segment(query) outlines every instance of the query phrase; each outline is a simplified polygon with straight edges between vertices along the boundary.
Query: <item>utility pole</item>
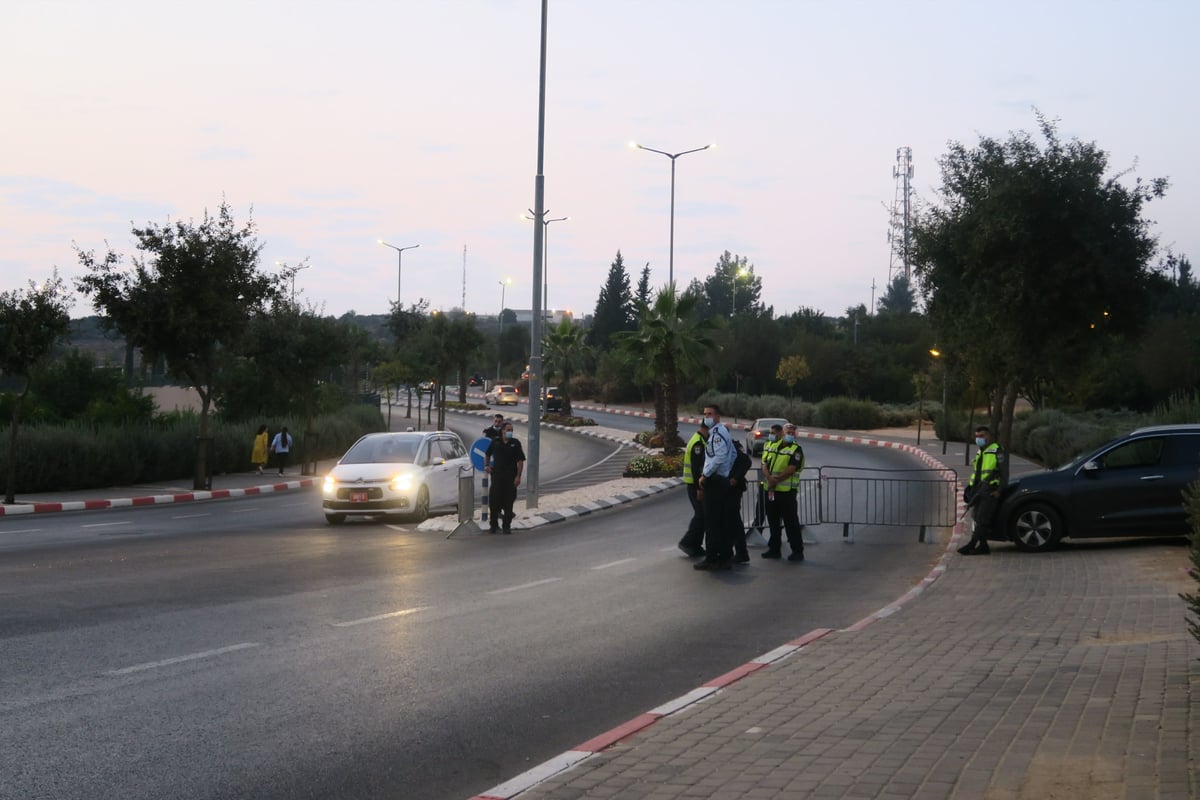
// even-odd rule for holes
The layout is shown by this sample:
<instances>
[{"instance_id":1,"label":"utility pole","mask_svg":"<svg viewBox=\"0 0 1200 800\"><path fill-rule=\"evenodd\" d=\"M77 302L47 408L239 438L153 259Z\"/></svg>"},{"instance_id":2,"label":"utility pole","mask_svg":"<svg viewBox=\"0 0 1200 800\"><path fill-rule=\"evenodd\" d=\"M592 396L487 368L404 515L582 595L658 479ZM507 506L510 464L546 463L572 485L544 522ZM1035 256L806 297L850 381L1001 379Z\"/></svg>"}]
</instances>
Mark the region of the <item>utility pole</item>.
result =
<instances>
[{"instance_id":1,"label":"utility pole","mask_svg":"<svg viewBox=\"0 0 1200 800\"><path fill-rule=\"evenodd\" d=\"M888 236L890 254L888 280L889 286L897 276L903 275L911 283L911 204L912 192L911 183L914 173L911 147L901 147L896 150L896 164L893 168L893 175L895 182L894 200L891 209Z\"/></svg>"}]
</instances>

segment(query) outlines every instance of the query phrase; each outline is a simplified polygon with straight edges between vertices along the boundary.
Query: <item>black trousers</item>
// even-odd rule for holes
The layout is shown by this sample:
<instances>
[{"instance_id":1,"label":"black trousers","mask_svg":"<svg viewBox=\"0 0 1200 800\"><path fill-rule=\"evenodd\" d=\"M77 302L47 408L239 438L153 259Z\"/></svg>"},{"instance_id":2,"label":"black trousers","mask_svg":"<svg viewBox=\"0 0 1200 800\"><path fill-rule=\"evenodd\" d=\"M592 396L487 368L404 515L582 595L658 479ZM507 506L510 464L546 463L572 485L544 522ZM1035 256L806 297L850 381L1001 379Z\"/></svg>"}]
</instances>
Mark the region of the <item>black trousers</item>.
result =
<instances>
[{"instance_id":1,"label":"black trousers","mask_svg":"<svg viewBox=\"0 0 1200 800\"><path fill-rule=\"evenodd\" d=\"M992 538L995 522L1000 503L1000 498L992 496L990 492L984 492L975 504L973 508L974 523L971 544L986 547L989 538Z\"/></svg>"},{"instance_id":2,"label":"black trousers","mask_svg":"<svg viewBox=\"0 0 1200 800\"><path fill-rule=\"evenodd\" d=\"M514 514L513 507L517 494L517 488L515 484L516 475L492 474L489 489L489 507L490 521L489 526L495 528L499 522L505 530L510 529Z\"/></svg>"},{"instance_id":3,"label":"black trousers","mask_svg":"<svg viewBox=\"0 0 1200 800\"><path fill-rule=\"evenodd\" d=\"M698 488L696 484L687 484L687 496L692 509L692 515L685 533L679 545L690 547L703 547L705 529L703 504L698 497Z\"/></svg>"},{"instance_id":4,"label":"black trousers","mask_svg":"<svg viewBox=\"0 0 1200 800\"><path fill-rule=\"evenodd\" d=\"M792 552L803 554L802 528L798 516L797 491L775 491L773 501L767 493L766 514L770 531L768 545L768 552L781 552L781 528L786 530L788 542Z\"/></svg>"},{"instance_id":5,"label":"black trousers","mask_svg":"<svg viewBox=\"0 0 1200 800\"><path fill-rule=\"evenodd\" d=\"M746 542L746 529L741 512L744 490L740 488L730 490L727 506L727 528L729 532L731 548L737 556L749 556Z\"/></svg>"},{"instance_id":6,"label":"black trousers","mask_svg":"<svg viewBox=\"0 0 1200 800\"><path fill-rule=\"evenodd\" d=\"M732 494L728 478L716 474L706 478L703 488L703 502L706 544L706 561L723 561L732 559L732 538L730 534L728 505Z\"/></svg>"}]
</instances>

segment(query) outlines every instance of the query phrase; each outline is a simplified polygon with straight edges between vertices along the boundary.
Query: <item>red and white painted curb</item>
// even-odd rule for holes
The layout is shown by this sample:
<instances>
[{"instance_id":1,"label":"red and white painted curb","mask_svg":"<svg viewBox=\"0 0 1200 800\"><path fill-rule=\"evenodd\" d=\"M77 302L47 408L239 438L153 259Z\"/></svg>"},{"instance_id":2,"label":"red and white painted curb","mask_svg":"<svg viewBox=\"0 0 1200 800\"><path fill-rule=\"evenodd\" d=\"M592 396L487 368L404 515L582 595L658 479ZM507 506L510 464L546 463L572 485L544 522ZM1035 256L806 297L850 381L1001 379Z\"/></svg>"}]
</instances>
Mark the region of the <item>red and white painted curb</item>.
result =
<instances>
[{"instance_id":1,"label":"red and white painted curb","mask_svg":"<svg viewBox=\"0 0 1200 800\"><path fill-rule=\"evenodd\" d=\"M834 629L818 628L746 663L665 704L640 715L470 799L475 800L509 800L540 783L571 768L613 745L646 729L661 719L706 699L739 680L801 651L806 647L832 633ZM819 433L801 432L800 437L897 449L915 456L932 468L942 471L942 480L956 480L956 473L928 453L912 445L863 437ZM879 620L897 613L901 608L924 592L946 570L949 547L921 582L894 601L842 630L847 633L859 631ZM954 528L950 544L956 543L963 533L962 518L966 507L959 501L957 507L959 521Z\"/></svg>"},{"instance_id":2,"label":"red and white painted curb","mask_svg":"<svg viewBox=\"0 0 1200 800\"><path fill-rule=\"evenodd\" d=\"M140 507L233 498L261 495L316 486L317 478L306 478L300 480L243 488L225 489L123 498L60 502L37 502L0 506L0 516L6 516L71 511L96 510L127 507Z\"/></svg>"}]
</instances>

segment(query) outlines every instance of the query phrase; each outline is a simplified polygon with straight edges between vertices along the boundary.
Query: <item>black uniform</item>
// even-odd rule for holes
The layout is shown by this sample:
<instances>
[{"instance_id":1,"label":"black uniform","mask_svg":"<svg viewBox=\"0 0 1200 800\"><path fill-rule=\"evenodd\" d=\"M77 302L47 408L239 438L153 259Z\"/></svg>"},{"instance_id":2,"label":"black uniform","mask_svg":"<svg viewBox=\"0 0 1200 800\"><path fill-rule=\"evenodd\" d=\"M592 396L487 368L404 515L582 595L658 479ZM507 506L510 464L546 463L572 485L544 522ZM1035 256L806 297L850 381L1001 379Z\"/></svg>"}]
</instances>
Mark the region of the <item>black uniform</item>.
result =
<instances>
[{"instance_id":1,"label":"black uniform","mask_svg":"<svg viewBox=\"0 0 1200 800\"><path fill-rule=\"evenodd\" d=\"M502 428L498 428L493 425L483 429L483 435L490 440L502 439Z\"/></svg>"},{"instance_id":2,"label":"black uniform","mask_svg":"<svg viewBox=\"0 0 1200 800\"><path fill-rule=\"evenodd\" d=\"M526 458L519 440L514 438L502 439L497 438L490 442L485 454L485 464L490 465L492 469L489 493L489 504L491 531L495 533L497 523L502 521L504 533L510 533L512 520L514 516L513 506L517 492L515 481L522 470Z\"/></svg>"},{"instance_id":3,"label":"black uniform","mask_svg":"<svg viewBox=\"0 0 1200 800\"><path fill-rule=\"evenodd\" d=\"M705 439L701 434L694 434L690 442L690 475L684 477L692 479L687 484L687 493L693 512L685 534L678 545L688 555L699 556L704 555L703 543L704 539L704 516L703 505L698 496L698 482L703 470L705 455Z\"/></svg>"},{"instance_id":4,"label":"black uniform","mask_svg":"<svg viewBox=\"0 0 1200 800\"><path fill-rule=\"evenodd\" d=\"M727 510L728 516L728 528L732 541L735 563L745 563L749 561L746 539L746 529L741 513L743 497L747 487L746 476L752 464L750 457L743 449L741 442L735 440L734 445L737 454L730 472L730 496Z\"/></svg>"}]
</instances>

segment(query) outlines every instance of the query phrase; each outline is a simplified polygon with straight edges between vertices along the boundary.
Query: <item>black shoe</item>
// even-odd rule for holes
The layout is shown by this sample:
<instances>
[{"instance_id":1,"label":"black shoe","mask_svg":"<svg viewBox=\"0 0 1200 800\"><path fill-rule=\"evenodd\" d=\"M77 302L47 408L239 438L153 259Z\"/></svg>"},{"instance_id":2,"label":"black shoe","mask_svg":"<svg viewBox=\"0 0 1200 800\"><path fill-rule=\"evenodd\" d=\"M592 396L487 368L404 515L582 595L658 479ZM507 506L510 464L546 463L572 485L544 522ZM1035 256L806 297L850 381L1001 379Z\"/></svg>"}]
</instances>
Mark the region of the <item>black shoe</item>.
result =
<instances>
[{"instance_id":1,"label":"black shoe","mask_svg":"<svg viewBox=\"0 0 1200 800\"><path fill-rule=\"evenodd\" d=\"M699 558L705 556L705 551L702 547L681 543L680 542L679 548L684 554L691 558Z\"/></svg>"},{"instance_id":2,"label":"black shoe","mask_svg":"<svg viewBox=\"0 0 1200 800\"><path fill-rule=\"evenodd\" d=\"M788 562L800 562L804 561L804 554L801 552L791 552L787 558Z\"/></svg>"},{"instance_id":3,"label":"black shoe","mask_svg":"<svg viewBox=\"0 0 1200 800\"><path fill-rule=\"evenodd\" d=\"M761 557L765 559L781 559L781 555L780 551L774 550L767 550L761 554Z\"/></svg>"},{"instance_id":4,"label":"black shoe","mask_svg":"<svg viewBox=\"0 0 1200 800\"><path fill-rule=\"evenodd\" d=\"M705 559L695 563L693 566L694 569L700 571L708 571L717 569L718 562Z\"/></svg>"},{"instance_id":5,"label":"black shoe","mask_svg":"<svg viewBox=\"0 0 1200 800\"><path fill-rule=\"evenodd\" d=\"M976 551L972 554L981 555L990 555L990 548L985 544L976 549Z\"/></svg>"},{"instance_id":6,"label":"black shoe","mask_svg":"<svg viewBox=\"0 0 1200 800\"><path fill-rule=\"evenodd\" d=\"M502 530L503 534L511 534L512 532L511 528L509 527L504 527Z\"/></svg>"},{"instance_id":7,"label":"black shoe","mask_svg":"<svg viewBox=\"0 0 1200 800\"><path fill-rule=\"evenodd\" d=\"M733 563L738 564L744 564L750 562L750 557L748 553L738 553L733 559Z\"/></svg>"},{"instance_id":8,"label":"black shoe","mask_svg":"<svg viewBox=\"0 0 1200 800\"><path fill-rule=\"evenodd\" d=\"M957 549L958 553L965 556L969 555L973 555L975 551L974 548L973 543L969 543Z\"/></svg>"},{"instance_id":9,"label":"black shoe","mask_svg":"<svg viewBox=\"0 0 1200 800\"><path fill-rule=\"evenodd\" d=\"M498 534L499 532L499 528L497 527L490 527L488 531L489 534Z\"/></svg>"}]
</instances>

